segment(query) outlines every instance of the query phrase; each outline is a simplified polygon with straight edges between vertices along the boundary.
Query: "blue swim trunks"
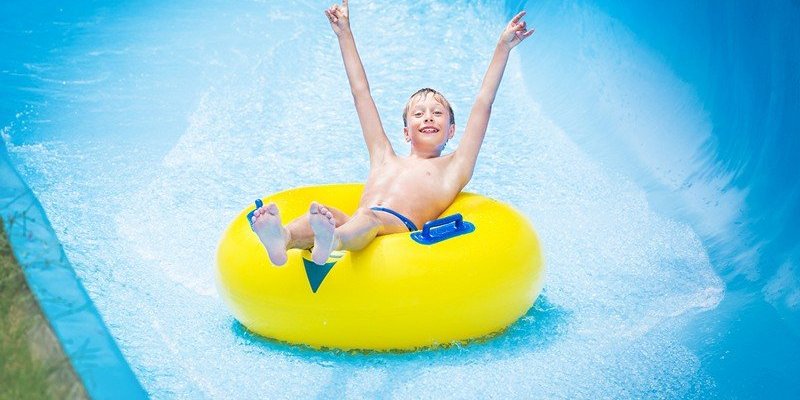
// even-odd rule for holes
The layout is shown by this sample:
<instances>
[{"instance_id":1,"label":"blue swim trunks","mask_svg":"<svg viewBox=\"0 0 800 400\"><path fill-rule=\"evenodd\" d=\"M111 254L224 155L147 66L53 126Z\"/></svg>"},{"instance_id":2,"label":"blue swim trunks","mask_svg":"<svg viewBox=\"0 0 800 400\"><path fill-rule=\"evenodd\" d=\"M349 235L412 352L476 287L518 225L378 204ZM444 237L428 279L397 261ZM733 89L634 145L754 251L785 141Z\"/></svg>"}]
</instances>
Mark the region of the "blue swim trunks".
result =
<instances>
[{"instance_id":1,"label":"blue swim trunks","mask_svg":"<svg viewBox=\"0 0 800 400\"><path fill-rule=\"evenodd\" d=\"M380 211L388 213L393 215L402 221L406 226L411 233L418 230L415 224L409 219L403 215L391 209L383 207L376 206L369 208L374 211Z\"/></svg>"}]
</instances>

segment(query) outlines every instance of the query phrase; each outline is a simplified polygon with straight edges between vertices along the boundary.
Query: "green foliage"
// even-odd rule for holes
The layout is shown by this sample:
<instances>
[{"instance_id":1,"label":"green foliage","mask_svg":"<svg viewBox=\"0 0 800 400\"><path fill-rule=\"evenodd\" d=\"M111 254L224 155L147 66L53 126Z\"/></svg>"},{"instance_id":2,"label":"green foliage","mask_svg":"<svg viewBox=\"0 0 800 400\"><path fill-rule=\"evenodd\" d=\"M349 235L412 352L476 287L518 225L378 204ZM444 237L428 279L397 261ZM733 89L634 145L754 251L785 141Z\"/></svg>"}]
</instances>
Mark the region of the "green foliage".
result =
<instances>
[{"instance_id":1,"label":"green foliage","mask_svg":"<svg viewBox=\"0 0 800 400\"><path fill-rule=\"evenodd\" d=\"M0 221L0 399L44 399L87 398L85 392L50 329L27 285L23 272L17 263L11 250L2 221Z\"/></svg>"}]
</instances>

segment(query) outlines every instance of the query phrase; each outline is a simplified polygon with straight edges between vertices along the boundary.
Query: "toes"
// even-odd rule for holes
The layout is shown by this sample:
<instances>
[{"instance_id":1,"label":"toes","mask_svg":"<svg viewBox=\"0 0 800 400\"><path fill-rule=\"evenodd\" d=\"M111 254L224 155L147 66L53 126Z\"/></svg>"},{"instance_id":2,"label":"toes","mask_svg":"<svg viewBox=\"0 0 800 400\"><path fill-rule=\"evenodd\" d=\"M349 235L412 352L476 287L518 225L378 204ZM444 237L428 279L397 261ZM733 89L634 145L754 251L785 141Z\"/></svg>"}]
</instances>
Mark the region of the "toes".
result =
<instances>
[{"instance_id":1,"label":"toes","mask_svg":"<svg viewBox=\"0 0 800 400\"><path fill-rule=\"evenodd\" d=\"M335 226L335 222L334 217L332 212L324 206L316 202L312 202L309 210L310 214L317 214L324 217L328 221Z\"/></svg>"},{"instance_id":2,"label":"toes","mask_svg":"<svg viewBox=\"0 0 800 400\"><path fill-rule=\"evenodd\" d=\"M318 209L319 214L323 216L329 221L333 224L333 215L331 211L326 207L322 205L320 205Z\"/></svg>"},{"instance_id":3,"label":"toes","mask_svg":"<svg viewBox=\"0 0 800 400\"><path fill-rule=\"evenodd\" d=\"M275 216L279 216L279 211L275 203L270 203L269 205L260 207L253 211L251 219L251 223L255 223L259 219L268 214Z\"/></svg>"}]
</instances>

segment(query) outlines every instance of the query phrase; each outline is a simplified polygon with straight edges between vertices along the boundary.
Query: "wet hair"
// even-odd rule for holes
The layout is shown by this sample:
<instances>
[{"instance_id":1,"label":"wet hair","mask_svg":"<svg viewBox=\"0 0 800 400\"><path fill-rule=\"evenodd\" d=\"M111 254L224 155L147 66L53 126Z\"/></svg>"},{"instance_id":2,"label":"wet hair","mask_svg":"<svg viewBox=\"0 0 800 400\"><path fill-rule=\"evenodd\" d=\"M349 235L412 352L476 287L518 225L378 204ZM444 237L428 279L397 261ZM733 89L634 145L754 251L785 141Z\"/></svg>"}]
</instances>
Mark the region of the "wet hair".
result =
<instances>
[{"instance_id":1,"label":"wet hair","mask_svg":"<svg viewBox=\"0 0 800 400\"><path fill-rule=\"evenodd\" d=\"M430 88L422 88L410 96L410 97L404 108L402 117L403 119L404 127L407 127L407 114L412 103L412 101L417 100L423 99L429 94L433 94L435 100L447 107L450 115L450 125L455 123L453 110L449 103L441 93L434 89Z\"/></svg>"}]
</instances>

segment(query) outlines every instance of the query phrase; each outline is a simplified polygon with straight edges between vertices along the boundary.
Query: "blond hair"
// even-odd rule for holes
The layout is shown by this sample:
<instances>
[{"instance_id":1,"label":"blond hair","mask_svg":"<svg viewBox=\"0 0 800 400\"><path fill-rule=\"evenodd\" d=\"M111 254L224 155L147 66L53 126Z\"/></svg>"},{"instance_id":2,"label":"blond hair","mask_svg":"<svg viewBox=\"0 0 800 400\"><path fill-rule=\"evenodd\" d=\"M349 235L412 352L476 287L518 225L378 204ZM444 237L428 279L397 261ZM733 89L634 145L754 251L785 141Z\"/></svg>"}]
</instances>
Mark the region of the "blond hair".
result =
<instances>
[{"instance_id":1,"label":"blond hair","mask_svg":"<svg viewBox=\"0 0 800 400\"><path fill-rule=\"evenodd\" d=\"M454 115L453 110L450 104L442 94L436 90L431 88L422 88L410 96L410 97L404 108L402 117L403 119L404 127L407 127L407 114L411 105L412 101L416 100L423 99L429 94L433 94L435 100L447 107L450 115L450 124L454 124Z\"/></svg>"}]
</instances>

